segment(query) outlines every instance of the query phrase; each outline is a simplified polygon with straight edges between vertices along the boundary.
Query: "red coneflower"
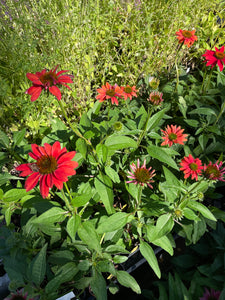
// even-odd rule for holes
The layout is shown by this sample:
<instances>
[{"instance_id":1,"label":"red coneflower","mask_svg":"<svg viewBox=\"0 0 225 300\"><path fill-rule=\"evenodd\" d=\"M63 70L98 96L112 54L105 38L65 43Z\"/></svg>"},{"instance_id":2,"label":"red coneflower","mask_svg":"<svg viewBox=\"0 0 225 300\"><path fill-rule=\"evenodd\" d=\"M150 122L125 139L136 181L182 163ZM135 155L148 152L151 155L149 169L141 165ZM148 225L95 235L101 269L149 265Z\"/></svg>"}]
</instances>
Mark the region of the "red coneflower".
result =
<instances>
[{"instance_id":1,"label":"red coneflower","mask_svg":"<svg viewBox=\"0 0 225 300\"><path fill-rule=\"evenodd\" d=\"M185 179L191 176L191 179L196 179L197 182L198 178L198 174L199 176L203 175L201 173L203 168L201 160L197 158L195 159L193 158L191 154L189 154L189 156L183 158L180 164L182 167L179 169L184 172L184 177Z\"/></svg>"},{"instance_id":2,"label":"red coneflower","mask_svg":"<svg viewBox=\"0 0 225 300\"><path fill-rule=\"evenodd\" d=\"M26 179L25 185L26 191L29 191L35 187L40 179L40 192L43 198L47 197L49 193L49 188L52 188L54 184L58 189L63 189L63 182L68 181L68 176L74 175L77 173L74 169L78 167L78 163L75 161L71 161L76 153L75 151L67 152L66 148L61 149L60 143L57 140L52 146L46 143L45 143L43 147L32 143L31 147L33 152L28 153L30 157L37 161L33 163L22 164L15 169L21 172L20 176L25 177L31 175Z\"/></svg>"},{"instance_id":3,"label":"red coneflower","mask_svg":"<svg viewBox=\"0 0 225 300\"><path fill-rule=\"evenodd\" d=\"M163 103L163 97L162 99L163 94L162 93L157 91L153 91L152 93L151 91L149 98L147 100L153 104L151 105L157 106L161 105L162 101Z\"/></svg>"},{"instance_id":4,"label":"red coneflower","mask_svg":"<svg viewBox=\"0 0 225 300\"><path fill-rule=\"evenodd\" d=\"M178 29L180 30L177 33L176 31L177 38L179 41L179 43L184 43L188 47L192 46L195 41L197 41L198 37L193 34L195 34L195 30L191 31Z\"/></svg>"},{"instance_id":5,"label":"red coneflower","mask_svg":"<svg viewBox=\"0 0 225 300\"><path fill-rule=\"evenodd\" d=\"M96 96L96 99L100 101L98 102L102 102L106 100L107 99L111 99L111 103L113 104L115 103L118 107L118 98L122 98L123 92L119 86L117 85L111 86L107 81L105 86L104 84L102 87L102 88L97 89L97 92L100 94Z\"/></svg>"},{"instance_id":6,"label":"red coneflower","mask_svg":"<svg viewBox=\"0 0 225 300\"><path fill-rule=\"evenodd\" d=\"M177 143L183 145L186 140L187 142L187 138L185 137L189 136L187 134L183 134L184 129L180 129L182 128L179 126L173 125L169 126L169 124L164 132L164 130L160 130L163 132L164 136L162 136L162 139L164 139L164 142L160 146L169 145L170 148L174 143Z\"/></svg>"},{"instance_id":7,"label":"red coneflower","mask_svg":"<svg viewBox=\"0 0 225 300\"><path fill-rule=\"evenodd\" d=\"M72 79L74 75L60 75L63 73L68 72L67 70L63 70L56 73L57 67L56 65L55 69L50 69L52 70L48 71L45 69L40 72L36 72L35 74L29 73L26 74L27 78L32 81L33 86L26 90L26 94L32 95L31 96L31 100L32 102L38 99L43 89L45 90L49 90L49 92L55 96L59 100L61 100L61 93L57 85L61 85L65 86L69 89L71 88L65 83L73 83Z\"/></svg>"},{"instance_id":8,"label":"red coneflower","mask_svg":"<svg viewBox=\"0 0 225 300\"><path fill-rule=\"evenodd\" d=\"M202 297L198 300L219 300L221 292L220 291L216 291L212 289L209 291L206 287L205 289L205 293L204 291L203 297Z\"/></svg>"},{"instance_id":9,"label":"red coneflower","mask_svg":"<svg viewBox=\"0 0 225 300\"><path fill-rule=\"evenodd\" d=\"M223 162L221 161L219 162L218 160L216 163L212 164L211 160L208 165L204 165L204 176L209 179L212 180L225 181L225 179L223 175L225 174L225 167L223 168L222 169Z\"/></svg>"},{"instance_id":10,"label":"red coneflower","mask_svg":"<svg viewBox=\"0 0 225 300\"><path fill-rule=\"evenodd\" d=\"M127 177L133 180L127 181L126 182L126 183L130 183L139 184L142 186L145 186L146 184L151 188L153 188L151 184L149 183L155 182L151 179L156 175L154 170L151 171L152 167L151 167L147 169L146 166L146 160L144 160L144 162L142 166L140 168L140 162L138 158L137 163L137 167L133 162L130 166L130 167L133 172L128 171L128 175L129 174Z\"/></svg>"},{"instance_id":11,"label":"red coneflower","mask_svg":"<svg viewBox=\"0 0 225 300\"><path fill-rule=\"evenodd\" d=\"M128 85L124 87L121 87L121 89L123 92L124 101L125 100L127 100L127 98L130 98L131 101L132 97L133 96L137 97L136 91L137 93L136 86L131 87Z\"/></svg>"},{"instance_id":12,"label":"red coneflower","mask_svg":"<svg viewBox=\"0 0 225 300\"><path fill-rule=\"evenodd\" d=\"M201 55L204 57L205 57L206 66L210 66L210 64L212 69L216 64L219 66L220 71L222 71L225 63L225 59L224 46L222 46L219 50L216 46L215 49L217 51L210 50L206 50L205 54Z\"/></svg>"}]
</instances>

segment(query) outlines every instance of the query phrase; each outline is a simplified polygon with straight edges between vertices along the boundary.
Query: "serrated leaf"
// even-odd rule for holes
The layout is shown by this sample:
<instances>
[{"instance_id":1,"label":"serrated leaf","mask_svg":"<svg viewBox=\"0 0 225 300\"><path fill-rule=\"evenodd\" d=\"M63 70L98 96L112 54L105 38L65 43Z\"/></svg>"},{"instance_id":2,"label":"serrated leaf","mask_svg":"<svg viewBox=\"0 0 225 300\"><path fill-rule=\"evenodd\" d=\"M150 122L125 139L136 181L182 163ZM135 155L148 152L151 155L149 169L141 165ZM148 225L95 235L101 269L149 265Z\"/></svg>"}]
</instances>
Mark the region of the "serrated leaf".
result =
<instances>
[{"instance_id":1,"label":"serrated leaf","mask_svg":"<svg viewBox=\"0 0 225 300\"><path fill-rule=\"evenodd\" d=\"M95 187L100 197L100 199L103 203L108 214L111 214L115 212L115 210L113 207L114 198L113 191L113 185L111 180L107 175L101 174L97 176L94 181Z\"/></svg>"},{"instance_id":2,"label":"serrated leaf","mask_svg":"<svg viewBox=\"0 0 225 300\"><path fill-rule=\"evenodd\" d=\"M140 294L141 294L141 290L137 282L128 272L124 271L117 271L116 274L117 279L120 284L124 286L132 289L135 293Z\"/></svg>"},{"instance_id":3,"label":"serrated leaf","mask_svg":"<svg viewBox=\"0 0 225 300\"><path fill-rule=\"evenodd\" d=\"M46 243L35 257L31 263L31 276L32 282L34 282L38 287L41 284L45 277L46 269L46 252L48 244Z\"/></svg>"},{"instance_id":4,"label":"serrated leaf","mask_svg":"<svg viewBox=\"0 0 225 300\"><path fill-rule=\"evenodd\" d=\"M83 222L78 229L78 234L81 240L86 244L92 249L96 250L97 252L101 254L101 252L102 252L100 243L99 238L97 234L96 230L94 226L90 221L85 221L87 222Z\"/></svg>"},{"instance_id":5,"label":"serrated leaf","mask_svg":"<svg viewBox=\"0 0 225 300\"><path fill-rule=\"evenodd\" d=\"M179 169L176 163L172 158L173 157L168 156L168 150L167 152L164 148L153 145L152 145L148 147L147 150L150 156L151 156L156 159L157 159L162 162L165 163L173 168L177 170L179 170Z\"/></svg>"},{"instance_id":6,"label":"serrated leaf","mask_svg":"<svg viewBox=\"0 0 225 300\"><path fill-rule=\"evenodd\" d=\"M75 235L78 229L81 222L81 219L79 215L74 215L70 217L67 223L66 229L71 238L74 243L75 241Z\"/></svg>"},{"instance_id":7,"label":"serrated leaf","mask_svg":"<svg viewBox=\"0 0 225 300\"><path fill-rule=\"evenodd\" d=\"M51 208L42 214L32 221L32 223L38 224L37 223L43 224L42 223L48 224L52 224L56 222L61 222L66 218L66 214L67 212L61 208L57 207L53 207Z\"/></svg>"},{"instance_id":8,"label":"serrated leaf","mask_svg":"<svg viewBox=\"0 0 225 300\"><path fill-rule=\"evenodd\" d=\"M204 217L214 221L217 221L213 214L211 212L207 207L202 204L198 202L193 200L189 200L188 204L187 206L192 209L195 210L199 211Z\"/></svg>"},{"instance_id":9,"label":"serrated leaf","mask_svg":"<svg viewBox=\"0 0 225 300\"><path fill-rule=\"evenodd\" d=\"M161 276L161 272L159 267L158 262L153 250L150 245L145 242L141 241L140 242L140 251L144 258L146 259L150 266L153 270L159 279Z\"/></svg>"},{"instance_id":10,"label":"serrated leaf","mask_svg":"<svg viewBox=\"0 0 225 300\"><path fill-rule=\"evenodd\" d=\"M125 226L128 220L129 214L128 214L124 212L118 212L109 217L108 217L101 222L100 223L97 229L98 234L102 234L108 232L112 232Z\"/></svg>"}]
</instances>

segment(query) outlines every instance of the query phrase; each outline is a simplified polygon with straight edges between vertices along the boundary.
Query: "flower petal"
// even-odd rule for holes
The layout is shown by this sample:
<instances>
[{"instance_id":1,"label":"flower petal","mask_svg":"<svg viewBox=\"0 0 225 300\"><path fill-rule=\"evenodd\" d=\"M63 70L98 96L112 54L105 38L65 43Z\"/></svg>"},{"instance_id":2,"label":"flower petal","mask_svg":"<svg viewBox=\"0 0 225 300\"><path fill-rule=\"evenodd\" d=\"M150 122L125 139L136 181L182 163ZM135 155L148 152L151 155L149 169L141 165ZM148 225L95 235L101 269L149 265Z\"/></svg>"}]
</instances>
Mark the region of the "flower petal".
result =
<instances>
[{"instance_id":1,"label":"flower petal","mask_svg":"<svg viewBox=\"0 0 225 300\"><path fill-rule=\"evenodd\" d=\"M25 187L26 191L30 191L32 189L37 185L38 181L41 176L38 172L36 172L34 173L28 177L25 183Z\"/></svg>"},{"instance_id":2,"label":"flower petal","mask_svg":"<svg viewBox=\"0 0 225 300\"><path fill-rule=\"evenodd\" d=\"M61 93L58 87L56 86L53 86L49 87L50 94L51 93L55 96L57 96L55 97L59 100L61 100Z\"/></svg>"}]
</instances>

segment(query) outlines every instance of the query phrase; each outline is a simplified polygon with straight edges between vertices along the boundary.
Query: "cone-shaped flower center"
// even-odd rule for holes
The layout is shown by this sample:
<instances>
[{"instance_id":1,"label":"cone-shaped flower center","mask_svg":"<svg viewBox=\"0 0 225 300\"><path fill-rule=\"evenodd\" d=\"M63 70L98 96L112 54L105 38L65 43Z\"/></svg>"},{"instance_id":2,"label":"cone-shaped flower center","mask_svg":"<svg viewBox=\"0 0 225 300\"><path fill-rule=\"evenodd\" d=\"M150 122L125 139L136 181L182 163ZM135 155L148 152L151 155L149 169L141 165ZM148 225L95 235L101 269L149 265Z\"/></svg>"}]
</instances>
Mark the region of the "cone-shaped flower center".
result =
<instances>
[{"instance_id":1,"label":"cone-shaped flower center","mask_svg":"<svg viewBox=\"0 0 225 300\"><path fill-rule=\"evenodd\" d=\"M57 162L55 158L56 157L50 156L44 155L46 156L42 156L37 162L37 165L41 174L49 174L55 171L57 167Z\"/></svg>"},{"instance_id":2,"label":"cone-shaped flower center","mask_svg":"<svg viewBox=\"0 0 225 300\"><path fill-rule=\"evenodd\" d=\"M172 141L176 139L177 139L177 135L175 133L171 133L167 136L170 138L168 139Z\"/></svg>"},{"instance_id":3,"label":"cone-shaped flower center","mask_svg":"<svg viewBox=\"0 0 225 300\"><path fill-rule=\"evenodd\" d=\"M190 169L194 171L196 171L198 169L198 165L195 163L191 163L190 165Z\"/></svg>"},{"instance_id":4,"label":"cone-shaped flower center","mask_svg":"<svg viewBox=\"0 0 225 300\"><path fill-rule=\"evenodd\" d=\"M128 86L127 85L124 89L125 92L129 94L132 92L132 88Z\"/></svg>"},{"instance_id":5,"label":"cone-shaped flower center","mask_svg":"<svg viewBox=\"0 0 225 300\"><path fill-rule=\"evenodd\" d=\"M182 34L185 38L191 38L192 36L192 35L191 31L184 30L183 29Z\"/></svg>"},{"instance_id":6,"label":"cone-shaped flower center","mask_svg":"<svg viewBox=\"0 0 225 300\"><path fill-rule=\"evenodd\" d=\"M160 96L156 95L155 95L151 97L151 100L154 102L160 101Z\"/></svg>"},{"instance_id":7,"label":"cone-shaped flower center","mask_svg":"<svg viewBox=\"0 0 225 300\"><path fill-rule=\"evenodd\" d=\"M50 86L55 85L57 82L57 77L55 72L50 71L48 72L47 72L40 77L40 81L45 85Z\"/></svg>"},{"instance_id":8,"label":"cone-shaped flower center","mask_svg":"<svg viewBox=\"0 0 225 300\"><path fill-rule=\"evenodd\" d=\"M148 170L143 168L138 168L135 172L134 174L137 181L141 183L145 183L149 182L150 176L150 174Z\"/></svg>"},{"instance_id":9,"label":"cone-shaped flower center","mask_svg":"<svg viewBox=\"0 0 225 300\"><path fill-rule=\"evenodd\" d=\"M120 131L121 130L123 125L122 124L121 122L115 122L113 126L116 131Z\"/></svg>"},{"instance_id":10,"label":"cone-shaped flower center","mask_svg":"<svg viewBox=\"0 0 225 300\"><path fill-rule=\"evenodd\" d=\"M212 166L209 166L207 167L205 172L207 176L213 177L216 178L220 177L221 173L220 172L216 166L210 165Z\"/></svg>"},{"instance_id":11,"label":"cone-shaped flower center","mask_svg":"<svg viewBox=\"0 0 225 300\"><path fill-rule=\"evenodd\" d=\"M176 209L174 212L174 213L177 218L181 218L183 216L183 212L179 209Z\"/></svg>"},{"instance_id":12,"label":"cone-shaped flower center","mask_svg":"<svg viewBox=\"0 0 225 300\"><path fill-rule=\"evenodd\" d=\"M106 91L106 95L110 96L111 97L115 95L115 93L114 89L109 89Z\"/></svg>"},{"instance_id":13,"label":"cone-shaped flower center","mask_svg":"<svg viewBox=\"0 0 225 300\"><path fill-rule=\"evenodd\" d=\"M218 59L223 59L225 57L225 53L218 51L215 52L215 57Z\"/></svg>"}]
</instances>

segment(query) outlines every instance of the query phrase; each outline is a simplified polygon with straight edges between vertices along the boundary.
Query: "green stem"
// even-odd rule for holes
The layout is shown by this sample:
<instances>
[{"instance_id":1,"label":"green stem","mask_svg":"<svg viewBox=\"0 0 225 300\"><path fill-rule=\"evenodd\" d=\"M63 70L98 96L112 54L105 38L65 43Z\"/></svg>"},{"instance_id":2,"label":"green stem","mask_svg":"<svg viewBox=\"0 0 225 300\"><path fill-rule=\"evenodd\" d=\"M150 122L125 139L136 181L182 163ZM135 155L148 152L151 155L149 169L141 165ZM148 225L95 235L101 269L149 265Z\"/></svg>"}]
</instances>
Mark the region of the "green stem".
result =
<instances>
[{"instance_id":1,"label":"green stem","mask_svg":"<svg viewBox=\"0 0 225 300\"><path fill-rule=\"evenodd\" d=\"M141 133L139 139L138 137L137 146L138 148L146 132L149 119L150 119L153 109L148 108L148 113L147 118L143 131Z\"/></svg>"},{"instance_id":2,"label":"green stem","mask_svg":"<svg viewBox=\"0 0 225 300\"><path fill-rule=\"evenodd\" d=\"M68 208L71 213L74 213L74 209L73 208L70 204L65 194L63 189L61 190L64 200L65 203L67 208ZM65 183L64 184L65 186Z\"/></svg>"},{"instance_id":3,"label":"green stem","mask_svg":"<svg viewBox=\"0 0 225 300\"><path fill-rule=\"evenodd\" d=\"M198 180L198 183L189 191L184 195L180 202L181 204L193 190L196 189L196 186L197 188L204 179L203 177L199 182Z\"/></svg>"},{"instance_id":4,"label":"green stem","mask_svg":"<svg viewBox=\"0 0 225 300\"><path fill-rule=\"evenodd\" d=\"M58 101L59 105L64 116L73 132L78 136L83 139L84 139L88 146L89 144L91 147L91 142L84 137L79 131L78 129L73 126L68 117L61 101Z\"/></svg>"},{"instance_id":5,"label":"green stem","mask_svg":"<svg viewBox=\"0 0 225 300\"><path fill-rule=\"evenodd\" d=\"M213 125L213 126L216 125L224 111L225 107L225 100L224 103L223 103L219 114L216 119L216 120Z\"/></svg>"},{"instance_id":6,"label":"green stem","mask_svg":"<svg viewBox=\"0 0 225 300\"><path fill-rule=\"evenodd\" d=\"M203 88L202 93L204 96L207 90L212 76L213 71L212 67L211 69L208 77L205 78L208 80L205 80L206 82L207 83L203 82Z\"/></svg>"}]
</instances>

